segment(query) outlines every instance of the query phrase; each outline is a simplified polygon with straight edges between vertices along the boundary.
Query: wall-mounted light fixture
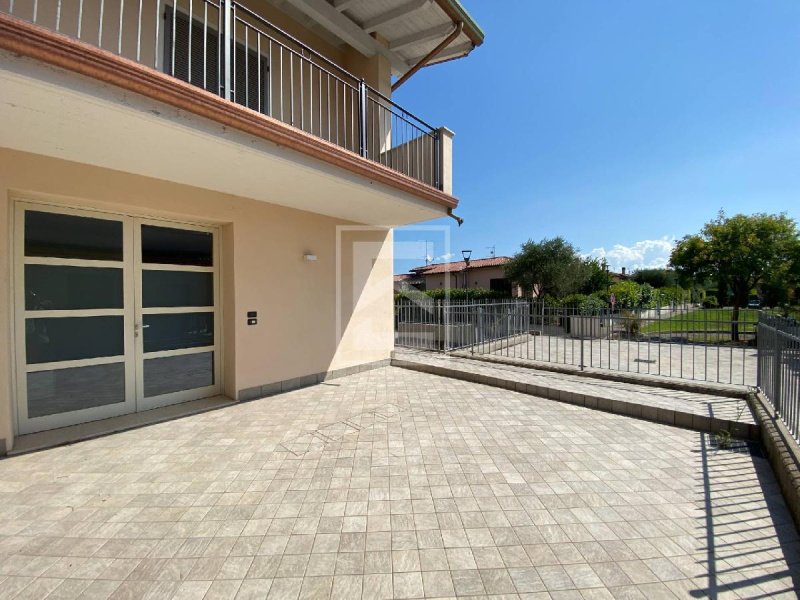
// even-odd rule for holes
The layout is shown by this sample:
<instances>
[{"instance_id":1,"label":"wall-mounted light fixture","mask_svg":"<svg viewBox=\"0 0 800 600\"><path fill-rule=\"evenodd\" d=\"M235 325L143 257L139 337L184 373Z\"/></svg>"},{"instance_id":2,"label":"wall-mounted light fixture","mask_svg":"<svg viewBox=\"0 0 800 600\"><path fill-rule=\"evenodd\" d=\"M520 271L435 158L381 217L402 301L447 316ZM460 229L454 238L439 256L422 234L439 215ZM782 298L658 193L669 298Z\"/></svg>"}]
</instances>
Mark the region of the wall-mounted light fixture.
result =
<instances>
[{"instance_id":1,"label":"wall-mounted light fixture","mask_svg":"<svg viewBox=\"0 0 800 600\"><path fill-rule=\"evenodd\" d=\"M304 261L309 262L317 261L317 255L308 253L307 253L303 255L303 257Z\"/></svg>"}]
</instances>

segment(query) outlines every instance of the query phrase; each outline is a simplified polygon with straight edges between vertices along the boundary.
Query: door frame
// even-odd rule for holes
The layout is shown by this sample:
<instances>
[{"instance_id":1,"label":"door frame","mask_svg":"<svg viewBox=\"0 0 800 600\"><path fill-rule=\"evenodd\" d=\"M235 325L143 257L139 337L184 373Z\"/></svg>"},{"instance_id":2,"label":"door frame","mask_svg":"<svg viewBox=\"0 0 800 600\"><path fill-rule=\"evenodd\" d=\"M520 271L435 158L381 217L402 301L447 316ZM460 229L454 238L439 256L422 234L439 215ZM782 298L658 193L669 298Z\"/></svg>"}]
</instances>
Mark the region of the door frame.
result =
<instances>
[{"instance_id":1,"label":"door frame","mask_svg":"<svg viewBox=\"0 0 800 600\"><path fill-rule=\"evenodd\" d=\"M141 299L141 281L136 281L134 262L137 256L134 238L139 237L136 221L181 228L209 231L213 233L214 289L214 385L202 389L210 391L207 397L223 393L224 341L222 334L223 311L221 288L223 269L221 258L223 254L221 225L190 221L182 219L147 215L146 211L122 211L47 194L11 192L9 198L11 234L10 238L11 278L10 337L12 418L15 434L21 435L87 423L192 400L192 390L154 397L162 401L143 408L138 396L144 392L140 381L143 368L138 362L133 332L136 317L137 297ZM123 308L90 310L81 312L99 313L122 312L124 316L124 362L126 366L126 402L29 419L27 415L27 363L25 337L25 306L24 269L26 262L24 250L24 212L31 210L100 218L106 215L109 219L123 221ZM103 261L81 261L77 259L35 258L37 264L77 264L83 262L85 266L105 266L110 264ZM81 366L119 362L104 357L68 362ZM129 360L133 368L127 368Z\"/></svg>"}]
</instances>

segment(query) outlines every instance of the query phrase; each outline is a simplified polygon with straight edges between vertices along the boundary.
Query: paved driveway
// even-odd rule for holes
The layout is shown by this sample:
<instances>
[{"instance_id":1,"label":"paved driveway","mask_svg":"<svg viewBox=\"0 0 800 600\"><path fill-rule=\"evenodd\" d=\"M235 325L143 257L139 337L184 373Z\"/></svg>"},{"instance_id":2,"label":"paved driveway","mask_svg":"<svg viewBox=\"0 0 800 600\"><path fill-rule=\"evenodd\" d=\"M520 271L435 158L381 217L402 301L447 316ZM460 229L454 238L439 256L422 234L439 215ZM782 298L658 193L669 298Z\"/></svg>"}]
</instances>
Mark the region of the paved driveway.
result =
<instances>
[{"instance_id":1,"label":"paved driveway","mask_svg":"<svg viewBox=\"0 0 800 600\"><path fill-rule=\"evenodd\" d=\"M497 389L394 368L385 368L267 399L57 449L0 461L0 597L35 598L406 598L466 596L516 598L794 597L800 574L798 538L767 462L746 451L718 451L700 434Z\"/></svg>"}]
</instances>

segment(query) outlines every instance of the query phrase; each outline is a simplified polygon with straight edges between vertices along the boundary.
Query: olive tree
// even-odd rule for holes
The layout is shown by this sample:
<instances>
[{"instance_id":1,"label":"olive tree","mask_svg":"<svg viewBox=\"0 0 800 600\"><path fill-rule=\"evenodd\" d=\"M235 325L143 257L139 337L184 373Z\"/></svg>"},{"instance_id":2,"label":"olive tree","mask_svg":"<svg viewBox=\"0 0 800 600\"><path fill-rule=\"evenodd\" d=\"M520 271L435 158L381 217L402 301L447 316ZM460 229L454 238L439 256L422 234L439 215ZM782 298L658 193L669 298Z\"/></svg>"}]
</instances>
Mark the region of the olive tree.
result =
<instances>
[{"instance_id":1,"label":"olive tree","mask_svg":"<svg viewBox=\"0 0 800 600\"><path fill-rule=\"evenodd\" d=\"M506 277L528 292L534 292L541 298L548 296L559 298L578 291L589 277L589 271L586 264L574 246L560 237L535 242L530 240L522 245L520 250L505 266Z\"/></svg>"}]
</instances>

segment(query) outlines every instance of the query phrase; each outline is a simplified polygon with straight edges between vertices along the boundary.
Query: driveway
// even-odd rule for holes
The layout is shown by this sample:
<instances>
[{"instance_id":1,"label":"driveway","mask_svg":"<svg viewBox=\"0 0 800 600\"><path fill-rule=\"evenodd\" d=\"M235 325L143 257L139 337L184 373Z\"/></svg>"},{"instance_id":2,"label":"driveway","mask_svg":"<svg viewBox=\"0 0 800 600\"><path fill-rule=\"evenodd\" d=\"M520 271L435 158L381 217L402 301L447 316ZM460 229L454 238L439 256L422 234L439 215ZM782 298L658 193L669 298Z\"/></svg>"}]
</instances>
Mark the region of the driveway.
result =
<instances>
[{"instance_id":1,"label":"driveway","mask_svg":"<svg viewBox=\"0 0 800 600\"><path fill-rule=\"evenodd\" d=\"M769 465L754 447L720 450L703 434L446 378L388 367L273 397L68 446L0 461L0 598L431 598L461 596L512 598L793 598L800 579L800 543Z\"/></svg>"}]
</instances>

